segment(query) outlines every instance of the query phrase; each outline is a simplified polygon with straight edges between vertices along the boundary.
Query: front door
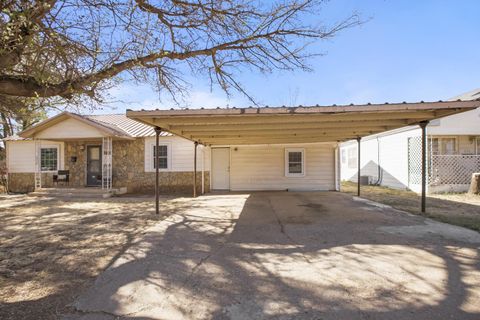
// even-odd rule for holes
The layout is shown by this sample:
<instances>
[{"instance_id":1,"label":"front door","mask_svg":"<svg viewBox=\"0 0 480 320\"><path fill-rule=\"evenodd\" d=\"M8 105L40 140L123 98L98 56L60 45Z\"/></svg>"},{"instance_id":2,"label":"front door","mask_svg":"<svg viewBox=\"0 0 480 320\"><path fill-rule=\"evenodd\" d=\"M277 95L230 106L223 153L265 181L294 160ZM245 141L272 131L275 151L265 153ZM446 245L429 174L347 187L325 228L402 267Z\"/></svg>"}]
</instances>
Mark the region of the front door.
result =
<instances>
[{"instance_id":1,"label":"front door","mask_svg":"<svg viewBox=\"0 0 480 320\"><path fill-rule=\"evenodd\" d=\"M230 148L212 148L212 190L230 190Z\"/></svg>"},{"instance_id":2,"label":"front door","mask_svg":"<svg viewBox=\"0 0 480 320\"><path fill-rule=\"evenodd\" d=\"M95 146L87 146L87 186L100 186L102 177L102 163L101 150L101 146Z\"/></svg>"}]
</instances>

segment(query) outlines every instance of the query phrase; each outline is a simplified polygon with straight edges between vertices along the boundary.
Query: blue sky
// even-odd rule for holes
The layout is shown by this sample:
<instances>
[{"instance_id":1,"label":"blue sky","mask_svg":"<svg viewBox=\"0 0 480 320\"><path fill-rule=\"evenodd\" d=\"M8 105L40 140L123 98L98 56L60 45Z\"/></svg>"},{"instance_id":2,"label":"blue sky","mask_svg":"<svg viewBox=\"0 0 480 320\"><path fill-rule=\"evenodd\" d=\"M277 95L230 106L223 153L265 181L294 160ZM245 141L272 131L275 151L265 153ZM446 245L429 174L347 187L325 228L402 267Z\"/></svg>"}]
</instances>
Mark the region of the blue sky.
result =
<instances>
[{"instance_id":1,"label":"blue sky","mask_svg":"<svg viewBox=\"0 0 480 320\"><path fill-rule=\"evenodd\" d=\"M346 30L333 39L326 42L318 42L311 50L327 54L309 61L314 72L275 73L267 75L244 73L238 76L249 93L262 105L276 106L285 105L319 105L359 103L373 103L445 99L480 87L480 20L478 16L480 1L472 0L448 1L444 0L401 1L385 0L334 0L324 6L317 18L322 21L331 22L340 19L355 10L368 22L361 26ZM167 98L159 102L158 95L149 87L125 83L111 90L111 94L124 103L114 103L115 112L124 112L125 108L138 109L181 107L173 105ZM183 106L194 107L244 107L252 104L240 94L234 94L229 100L221 90L210 92L207 79L189 79L192 85L189 97ZM107 109L102 112L112 112Z\"/></svg>"}]
</instances>

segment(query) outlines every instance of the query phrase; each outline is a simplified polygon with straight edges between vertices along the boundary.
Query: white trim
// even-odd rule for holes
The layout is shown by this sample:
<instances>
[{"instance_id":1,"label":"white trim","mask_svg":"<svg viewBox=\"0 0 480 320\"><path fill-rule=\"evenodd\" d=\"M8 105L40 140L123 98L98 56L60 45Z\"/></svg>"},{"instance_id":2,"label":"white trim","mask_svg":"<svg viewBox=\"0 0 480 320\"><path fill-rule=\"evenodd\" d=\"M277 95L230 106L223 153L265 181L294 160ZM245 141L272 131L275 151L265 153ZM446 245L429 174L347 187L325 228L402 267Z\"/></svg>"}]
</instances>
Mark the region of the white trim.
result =
<instances>
[{"instance_id":1,"label":"white trim","mask_svg":"<svg viewBox=\"0 0 480 320\"><path fill-rule=\"evenodd\" d=\"M231 185L232 157L232 148L230 147L219 147L215 146L210 148L211 155L210 160L211 167L210 170L210 180L211 190L219 190L223 191L227 190L231 190ZM225 189L214 189L213 187L214 173L214 160L213 153L212 153L214 149L228 149L229 157L228 162L229 160L228 167L228 187Z\"/></svg>"},{"instance_id":2,"label":"white trim","mask_svg":"<svg viewBox=\"0 0 480 320\"><path fill-rule=\"evenodd\" d=\"M41 144L40 147L40 154L39 168L41 173L54 173L61 169L60 158L60 146L57 144L47 144L45 145ZM42 152L42 149L56 149L57 153L57 162L56 169L54 170L42 170L42 160L41 156Z\"/></svg>"},{"instance_id":3,"label":"white trim","mask_svg":"<svg viewBox=\"0 0 480 320\"><path fill-rule=\"evenodd\" d=\"M284 165L285 169L285 177L305 177L306 173L305 148L285 148L285 161ZM289 170L289 153L292 152L301 152L302 156L302 163L301 161L302 167L302 172L300 173L290 173Z\"/></svg>"},{"instance_id":4,"label":"white trim","mask_svg":"<svg viewBox=\"0 0 480 320\"><path fill-rule=\"evenodd\" d=\"M145 172L155 172L153 154L153 148L156 144L155 141L146 141L146 148L144 154L145 160ZM173 143L169 142L160 141L158 146L166 146L167 148L167 168L159 168L160 173L161 172L165 172L172 171L172 144Z\"/></svg>"}]
</instances>

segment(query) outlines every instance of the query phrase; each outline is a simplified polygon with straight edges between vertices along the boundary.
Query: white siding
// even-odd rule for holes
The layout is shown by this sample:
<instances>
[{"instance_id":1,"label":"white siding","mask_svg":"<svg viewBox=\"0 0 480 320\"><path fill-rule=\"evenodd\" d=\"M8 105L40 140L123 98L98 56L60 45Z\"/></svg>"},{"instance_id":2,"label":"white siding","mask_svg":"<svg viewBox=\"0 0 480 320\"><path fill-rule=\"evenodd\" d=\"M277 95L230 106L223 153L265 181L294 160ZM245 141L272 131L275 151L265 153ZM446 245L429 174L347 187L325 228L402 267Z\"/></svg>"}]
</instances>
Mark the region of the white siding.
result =
<instances>
[{"instance_id":1,"label":"white siding","mask_svg":"<svg viewBox=\"0 0 480 320\"><path fill-rule=\"evenodd\" d=\"M159 144L165 144L169 146L168 150L169 154L170 165L168 170L161 170L164 171L174 171L178 172L187 171L193 171L194 146L193 142L183 138L175 136L169 136L167 137L160 137ZM154 172L153 163L153 147L155 144L155 137L145 138L145 172ZM202 162L203 156L202 152L203 146L199 145L197 148L197 171L201 171L203 166ZM209 156L209 152L205 152L205 170L208 171L210 165Z\"/></svg>"},{"instance_id":2,"label":"white siding","mask_svg":"<svg viewBox=\"0 0 480 320\"><path fill-rule=\"evenodd\" d=\"M35 172L35 145L34 141L7 141L6 145L7 149L7 160L8 172L15 173L31 173ZM48 141L42 140L41 142L41 146L48 147L58 147L59 153L59 169L64 169L64 146L63 142Z\"/></svg>"},{"instance_id":3,"label":"white siding","mask_svg":"<svg viewBox=\"0 0 480 320\"><path fill-rule=\"evenodd\" d=\"M306 144L304 145L277 145L241 146L231 147L231 161L230 180L231 190L283 190L287 189L294 190L335 190L335 165L334 144ZM305 176L301 177L285 177L285 148L296 148L305 148Z\"/></svg>"},{"instance_id":4,"label":"white siding","mask_svg":"<svg viewBox=\"0 0 480 320\"><path fill-rule=\"evenodd\" d=\"M474 110L450 116L442 118L436 121L432 121L427 130L429 135L480 135L480 108Z\"/></svg>"},{"instance_id":5,"label":"white siding","mask_svg":"<svg viewBox=\"0 0 480 320\"><path fill-rule=\"evenodd\" d=\"M95 128L82 122L75 119L70 118L60 122L54 125L39 132L35 137L39 139L81 139L96 138L104 136L104 134Z\"/></svg>"},{"instance_id":6,"label":"white siding","mask_svg":"<svg viewBox=\"0 0 480 320\"><path fill-rule=\"evenodd\" d=\"M404 189L408 188L408 138L422 135L420 129L413 129L406 131L400 132L389 135L365 139L361 143L361 175L370 176L374 182L378 181L381 185L399 189ZM344 180L356 181L357 177L357 168L348 168L348 150L347 153L347 161L341 164L341 179ZM357 141L343 144L340 150L347 150L351 148L356 148ZM381 169L379 180L379 165Z\"/></svg>"}]
</instances>

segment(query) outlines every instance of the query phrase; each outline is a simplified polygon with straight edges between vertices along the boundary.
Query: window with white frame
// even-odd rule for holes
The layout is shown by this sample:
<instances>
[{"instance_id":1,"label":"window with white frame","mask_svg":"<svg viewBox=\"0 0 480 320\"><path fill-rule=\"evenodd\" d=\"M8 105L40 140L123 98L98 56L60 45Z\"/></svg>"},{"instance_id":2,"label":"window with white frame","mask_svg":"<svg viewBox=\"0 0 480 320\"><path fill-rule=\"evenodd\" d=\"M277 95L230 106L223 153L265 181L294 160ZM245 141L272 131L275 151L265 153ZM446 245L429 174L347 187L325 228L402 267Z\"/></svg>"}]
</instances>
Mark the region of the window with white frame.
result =
<instances>
[{"instance_id":1,"label":"window with white frame","mask_svg":"<svg viewBox=\"0 0 480 320\"><path fill-rule=\"evenodd\" d=\"M157 145L153 145L153 169L157 169L157 165L160 170L164 170L169 169L169 153L168 155L169 150L168 145L159 145L158 148L158 157L157 159L156 146Z\"/></svg>"},{"instance_id":2,"label":"window with white frame","mask_svg":"<svg viewBox=\"0 0 480 320\"><path fill-rule=\"evenodd\" d=\"M56 147L43 147L41 148L40 161L40 165L41 171L57 171L58 169L58 148Z\"/></svg>"},{"instance_id":3,"label":"window with white frame","mask_svg":"<svg viewBox=\"0 0 480 320\"><path fill-rule=\"evenodd\" d=\"M342 149L341 152L341 162L343 165L346 164L346 149Z\"/></svg>"},{"instance_id":4,"label":"window with white frame","mask_svg":"<svg viewBox=\"0 0 480 320\"><path fill-rule=\"evenodd\" d=\"M357 147L352 147L348 149L348 168L352 169L357 168Z\"/></svg>"},{"instance_id":5,"label":"window with white frame","mask_svg":"<svg viewBox=\"0 0 480 320\"><path fill-rule=\"evenodd\" d=\"M304 158L305 152L303 148L289 148L285 150L285 176L295 177L296 176L305 176L305 160Z\"/></svg>"}]
</instances>

